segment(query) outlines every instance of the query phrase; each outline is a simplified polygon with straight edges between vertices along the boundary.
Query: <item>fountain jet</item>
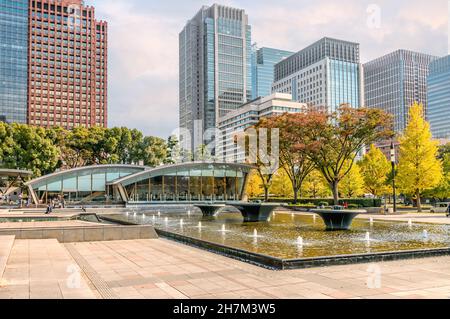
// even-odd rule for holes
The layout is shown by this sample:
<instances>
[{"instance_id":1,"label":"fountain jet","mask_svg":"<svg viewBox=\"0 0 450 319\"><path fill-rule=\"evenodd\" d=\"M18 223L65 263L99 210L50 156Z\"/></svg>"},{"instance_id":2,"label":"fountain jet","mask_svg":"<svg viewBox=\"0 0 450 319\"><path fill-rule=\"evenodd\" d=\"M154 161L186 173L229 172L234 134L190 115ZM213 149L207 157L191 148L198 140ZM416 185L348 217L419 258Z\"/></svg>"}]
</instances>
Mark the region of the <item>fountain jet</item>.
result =
<instances>
[{"instance_id":1,"label":"fountain jet","mask_svg":"<svg viewBox=\"0 0 450 319\"><path fill-rule=\"evenodd\" d=\"M298 237L297 240L297 245L299 248L303 248L304 244L304 241L302 237Z\"/></svg>"}]
</instances>

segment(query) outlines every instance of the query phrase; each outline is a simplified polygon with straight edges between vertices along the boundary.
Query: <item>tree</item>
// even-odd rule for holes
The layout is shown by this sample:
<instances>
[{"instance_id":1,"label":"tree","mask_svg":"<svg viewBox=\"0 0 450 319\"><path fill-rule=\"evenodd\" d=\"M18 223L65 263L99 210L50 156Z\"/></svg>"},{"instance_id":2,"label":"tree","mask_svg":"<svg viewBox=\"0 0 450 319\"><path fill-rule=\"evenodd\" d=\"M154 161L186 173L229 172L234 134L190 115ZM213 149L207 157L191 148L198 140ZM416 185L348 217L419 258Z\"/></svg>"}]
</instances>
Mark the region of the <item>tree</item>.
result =
<instances>
[{"instance_id":1,"label":"tree","mask_svg":"<svg viewBox=\"0 0 450 319\"><path fill-rule=\"evenodd\" d=\"M195 151L194 157L194 161L211 161L213 158L206 145L204 144L200 145L199 145Z\"/></svg>"},{"instance_id":2,"label":"tree","mask_svg":"<svg viewBox=\"0 0 450 319\"><path fill-rule=\"evenodd\" d=\"M142 157L145 165L149 166L154 167L158 166L164 163L167 158L167 145L164 139L156 137L151 136L149 137L145 137L143 140L141 148L142 148Z\"/></svg>"},{"instance_id":3,"label":"tree","mask_svg":"<svg viewBox=\"0 0 450 319\"><path fill-rule=\"evenodd\" d=\"M111 139L116 140L116 147L109 150L117 161L118 163L127 164L137 163L143 159L143 151L142 147L143 143L143 133L135 129L129 129L125 127L120 128L116 127L105 131L105 137Z\"/></svg>"},{"instance_id":4,"label":"tree","mask_svg":"<svg viewBox=\"0 0 450 319\"><path fill-rule=\"evenodd\" d=\"M340 192L343 196L347 198L351 198L363 195L364 191L364 181L361 175L359 165L353 165L349 162L347 162L345 167L351 167L350 171L342 178L340 188Z\"/></svg>"},{"instance_id":5,"label":"tree","mask_svg":"<svg viewBox=\"0 0 450 319\"><path fill-rule=\"evenodd\" d=\"M366 191L378 197L387 193L388 191L387 180L388 182L388 177L391 171L391 165L385 156L380 149L376 147L372 144L370 148L369 152L367 152L363 159L359 164L364 181L364 187Z\"/></svg>"},{"instance_id":6,"label":"tree","mask_svg":"<svg viewBox=\"0 0 450 319\"><path fill-rule=\"evenodd\" d=\"M45 129L28 126L28 125L14 123L5 129L0 129L0 133L2 140L2 163L6 168L15 169L24 169L32 171L35 176L39 176L51 173L57 168L59 155L57 147L53 145L51 140L47 137Z\"/></svg>"},{"instance_id":7,"label":"tree","mask_svg":"<svg viewBox=\"0 0 450 319\"><path fill-rule=\"evenodd\" d=\"M247 195L251 198L257 197L261 195L263 191L263 188L262 181L259 174L254 170L251 171L247 184L246 191Z\"/></svg>"},{"instance_id":8,"label":"tree","mask_svg":"<svg viewBox=\"0 0 450 319\"><path fill-rule=\"evenodd\" d=\"M294 199L294 203L297 203L299 195L302 196L301 191L304 180L310 174L314 168L314 164L304 152L299 152L296 148L297 145L302 142L303 135L299 131L302 126L304 118L304 114L292 114L286 113L279 116L270 117L261 119L257 126L260 130L262 128L274 130L278 128L279 136L278 146L279 150L279 163L284 171L285 171L292 185Z\"/></svg>"},{"instance_id":9,"label":"tree","mask_svg":"<svg viewBox=\"0 0 450 319\"><path fill-rule=\"evenodd\" d=\"M270 193L276 196L281 197L289 198L293 197L294 194L290 178L285 169L279 169L275 175L274 175L272 183L270 187Z\"/></svg>"},{"instance_id":10,"label":"tree","mask_svg":"<svg viewBox=\"0 0 450 319\"><path fill-rule=\"evenodd\" d=\"M327 197L331 195L329 188L321 173L317 170L313 170L306 178L303 185L303 192L306 197L313 198L315 199L319 197L323 198Z\"/></svg>"},{"instance_id":11,"label":"tree","mask_svg":"<svg viewBox=\"0 0 450 319\"><path fill-rule=\"evenodd\" d=\"M273 154L274 149L272 149L272 143L264 143L272 139L272 130L267 130L268 126L260 123L265 123L266 119L262 119L255 127L248 128L244 133L235 136L235 141L245 152L246 158L246 162L254 166L256 174L259 176L264 193L264 201L268 202L269 196L269 190L272 184L275 173L279 170L279 157ZM240 145L243 141L245 145Z\"/></svg>"},{"instance_id":12,"label":"tree","mask_svg":"<svg viewBox=\"0 0 450 319\"><path fill-rule=\"evenodd\" d=\"M176 160L180 153L180 147L178 139L176 135L170 135L167 141L167 155L165 160L164 161L165 164L175 164Z\"/></svg>"},{"instance_id":13,"label":"tree","mask_svg":"<svg viewBox=\"0 0 450 319\"><path fill-rule=\"evenodd\" d=\"M374 109L362 108L356 109L346 105L342 105L336 112L330 113L324 108L311 109L307 111L299 124L298 135L301 139L297 145L298 151L304 152L315 165L322 174L332 191L335 205L339 205L339 184L344 177L351 171L358 153L365 145L369 145L378 140L387 138L392 136L392 117L380 109L372 108ZM350 165L346 165L349 161Z\"/></svg>"},{"instance_id":14,"label":"tree","mask_svg":"<svg viewBox=\"0 0 450 319\"><path fill-rule=\"evenodd\" d=\"M438 151L438 142L432 139L429 123L424 120L423 105L415 103L410 107L409 118L409 123L406 128L404 133L400 138L400 152L397 179L399 188L406 194L416 196L418 212L422 212L421 201L421 196L424 191L431 189L439 184L442 179L442 163L437 159Z\"/></svg>"},{"instance_id":15,"label":"tree","mask_svg":"<svg viewBox=\"0 0 450 319\"><path fill-rule=\"evenodd\" d=\"M424 195L437 199L440 201L445 201L450 198L450 143L439 147L438 155L438 159L442 161L443 167L443 177L440 183L434 188L430 190L424 192Z\"/></svg>"}]
</instances>

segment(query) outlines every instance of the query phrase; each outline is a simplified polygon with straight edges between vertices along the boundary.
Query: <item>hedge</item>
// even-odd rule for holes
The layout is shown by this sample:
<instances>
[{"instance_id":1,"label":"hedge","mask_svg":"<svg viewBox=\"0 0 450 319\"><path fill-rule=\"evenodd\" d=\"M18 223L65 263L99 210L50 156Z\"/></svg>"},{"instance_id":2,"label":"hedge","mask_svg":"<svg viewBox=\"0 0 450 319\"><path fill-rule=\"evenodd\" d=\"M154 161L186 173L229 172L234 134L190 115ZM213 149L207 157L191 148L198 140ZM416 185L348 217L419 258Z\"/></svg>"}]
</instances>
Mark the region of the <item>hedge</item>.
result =
<instances>
[{"instance_id":1,"label":"hedge","mask_svg":"<svg viewBox=\"0 0 450 319\"><path fill-rule=\"evenodd\" d=\"M346 203L350 205L357 205L358 207L362 207L366 208L371 207L382 207L382 199L360 198L354 198L352 199L340 199L338 204L342 205ZM323 203L327 202L329 207L334 205L334 200L329 198L325 199L324 198L316 199L307 198L297 199L297 204L313 204L319 207ZM269 198L269 202L276 203L282 203L293 204L294 200L291 198ZM254 198L251 200L257 200L261 201L265 199L261 198Z\"/></svg>"}]
</instances>

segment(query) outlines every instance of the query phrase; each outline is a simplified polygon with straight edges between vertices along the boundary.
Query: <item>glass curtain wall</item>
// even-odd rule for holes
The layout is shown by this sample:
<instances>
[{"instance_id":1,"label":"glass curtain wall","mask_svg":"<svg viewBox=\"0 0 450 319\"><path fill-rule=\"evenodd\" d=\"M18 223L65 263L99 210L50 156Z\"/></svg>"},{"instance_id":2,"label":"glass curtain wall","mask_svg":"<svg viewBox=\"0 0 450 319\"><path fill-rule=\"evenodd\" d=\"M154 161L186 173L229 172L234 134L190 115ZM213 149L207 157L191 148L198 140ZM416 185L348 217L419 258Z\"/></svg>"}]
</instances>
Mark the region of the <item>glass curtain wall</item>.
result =
<instances>
[{"instance_id":1,"label":"glass curtain wall","mask_svg":"<svg viewBox=\"0 0 450 319\"><path fill-rule=\"evenodd\" d=\"M140 181L136 181L124 187L130 202L163 201L215 201L232 201L241 199L244 188L244 182L248 173L238 168L231 168L224 166L211 166L207 168L180 168L171 173L166 173L160 176L155 176L146 178Z\"/></svg>"},{"instance_id":2,"label":"glass curtain wall","mask_svg":"<svg viewBox=\"0 0 450 319\"><path fill-rule=\"evenodd\" d=\"M50 177L32 185L34 191L37 196L40 203L47 203L53 200L60 200L64 199L65 203L98 202L115 202L118 197L114 195L113 191L110 187L106 187L107 183L140 171L135 169L117 168L111 169L89 170L69 172L66 174Z\"/></svg>"}]
</instances>

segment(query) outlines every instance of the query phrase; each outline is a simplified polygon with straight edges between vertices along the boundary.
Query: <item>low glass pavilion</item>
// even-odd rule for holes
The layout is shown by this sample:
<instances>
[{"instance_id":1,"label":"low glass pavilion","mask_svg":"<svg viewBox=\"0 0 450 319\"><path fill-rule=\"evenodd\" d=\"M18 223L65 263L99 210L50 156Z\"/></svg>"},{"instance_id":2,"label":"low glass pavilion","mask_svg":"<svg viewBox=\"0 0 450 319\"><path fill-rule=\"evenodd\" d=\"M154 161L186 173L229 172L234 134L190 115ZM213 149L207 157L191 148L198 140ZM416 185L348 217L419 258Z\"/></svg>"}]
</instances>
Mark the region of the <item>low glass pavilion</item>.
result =
<instances>
[{"instance_id":1,"label":"low glass pavilion","mask_svg":"<svg viewBox=\"0 0 450 319\"><path fill-rule=\"evenodd\" d=\"M121 165L100 165L77 168L58 172L35 179L25 184L28 188L29 193L35 205L49 203L53 199L64 199L66 203L112 202L112 195L107 192L106 183L133 174L143 171L149 168L141 166Z\"/></svg>"},{"instance_id":2,"label":"low glass pavilion","mask_svg":"<svg viewBox=\"0 0 450 319\"><path fill-rule=\"evenodd\" d=\"M253 167L245 164L192 162L187 163L163 166L152 168L140 166L120 165L102 165L79 168L60 172L36 179L26 184L35 204L44 204L55 198L64 198L66 204L95 203L145 203L178 202L229 201L237 201L242 200L249 173Z\"/></svg>"}]
</instances>

